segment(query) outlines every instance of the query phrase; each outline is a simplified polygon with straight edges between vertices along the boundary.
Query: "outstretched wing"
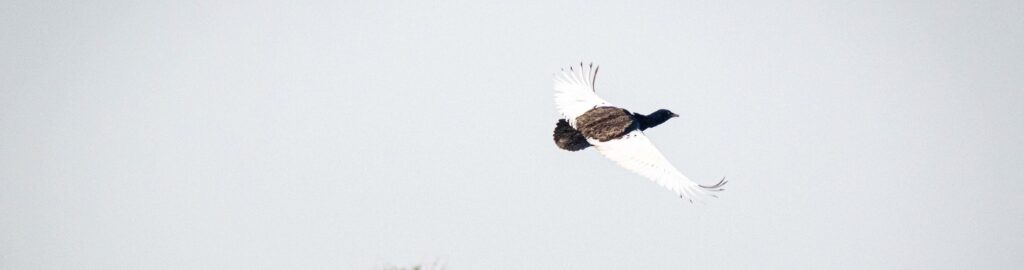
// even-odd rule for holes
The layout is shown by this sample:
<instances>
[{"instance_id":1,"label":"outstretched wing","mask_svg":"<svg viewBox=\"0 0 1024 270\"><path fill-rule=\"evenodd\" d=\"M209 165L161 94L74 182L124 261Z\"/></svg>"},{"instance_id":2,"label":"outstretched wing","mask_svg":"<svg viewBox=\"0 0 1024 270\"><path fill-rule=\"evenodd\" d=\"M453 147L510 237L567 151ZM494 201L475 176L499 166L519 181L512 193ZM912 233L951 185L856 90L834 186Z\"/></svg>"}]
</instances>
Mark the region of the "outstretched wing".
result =
<instances>
[{"instance_id":1,"label":"outstretched wing","mask_svg":"<svg viewBox=\"0 0 1024 270\"><path fill-rule=\"evenodd\" d=\"M716 184L711 186L703 186L695 183L681 173L670 163L641 131L636 130L619 139L602 142L595 140L589 140L601 154L629 170L639 174L672 191L682 198L689 200L691 203L708 197L718 197L712 193L724 190L722 186L728 182L724 178Z\"/></svg>"},{"instance_id":2,"label":"outstretched wing","mask_svg":"<svg viewBox=\"0 0 1024 270\"><path fill-rule=\"evenodd\" d=\"M596 96L594 85L598 68L592 64L586 67L581 62L579 67L571 66L566 70L564 69L555 75L554 80L554 87L555 93L554 97L557 110L569 122L571 126L576 127L575 119L591 109L602 106L610 106L612 105L597 95Z\"/></svg>"}]
</instances>

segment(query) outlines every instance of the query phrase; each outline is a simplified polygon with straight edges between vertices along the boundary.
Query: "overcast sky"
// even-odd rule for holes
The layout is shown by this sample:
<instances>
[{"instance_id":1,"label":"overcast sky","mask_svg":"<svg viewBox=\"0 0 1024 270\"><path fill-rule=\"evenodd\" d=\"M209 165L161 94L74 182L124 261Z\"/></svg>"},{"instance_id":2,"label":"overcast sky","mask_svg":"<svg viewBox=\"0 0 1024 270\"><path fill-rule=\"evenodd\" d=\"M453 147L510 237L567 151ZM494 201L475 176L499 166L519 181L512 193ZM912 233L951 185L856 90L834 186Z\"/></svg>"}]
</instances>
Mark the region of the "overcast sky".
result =
<instances>
[{"instance_id":1,"label":"overcast sky","mask_svg":"<svg viewBox=\"0 0 1024 270\"><path fill-rule=\"evenodd\" d=\"M365 269L443 261L451 269L1019 269L1024 258L1024 1L984 1L724 2L546 1L447 2L317 1L14 1L0 2L0 269ZM558 116L552 101L551 77L559 68L582 61L600 64L597 92L610 102L644 114L664 107L682 115L646 133L669 159L694 181L709 184L724 176L731 180L720 199L692 206L665 189L608 161L591 149L573 154L556 148L550 135Z\"/></svg>"}]
</instances>

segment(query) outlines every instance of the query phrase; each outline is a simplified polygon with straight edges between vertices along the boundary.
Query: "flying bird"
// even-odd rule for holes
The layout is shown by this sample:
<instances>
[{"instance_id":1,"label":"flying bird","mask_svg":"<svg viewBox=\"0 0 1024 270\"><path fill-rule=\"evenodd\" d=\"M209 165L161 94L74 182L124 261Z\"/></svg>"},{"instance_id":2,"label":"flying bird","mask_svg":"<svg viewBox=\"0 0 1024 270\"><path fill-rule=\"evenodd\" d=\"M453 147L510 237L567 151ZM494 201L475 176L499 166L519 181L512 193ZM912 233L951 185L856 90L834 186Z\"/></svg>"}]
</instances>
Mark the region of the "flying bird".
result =
<instances>
[{"instance_id":1,"label":"flying bird","mask_svg":"<svg viewBox=\"0 0 1024 270\"><path fill-rule=\"evenodd\" d=\"M556 108L563 118L559 119L554 130L554 141L559 148L570 151L579 151L592 146L601 154L621 166L653 181L692 203L697 200L709 197L717 197L714 193L724 190L723 186L728 182L724 178L714 185L707 186L697 184L684 175L668 161L645 135L644 131L664 123L668 120L680 116L667 109L660 109L647 115L637 113L615 106L598 96L595 89L596 76L599 68L591 64L586 68L581 62L578 67L571 66L556 74L554 78L555 102Z\"/></svg>"}]
</instances>

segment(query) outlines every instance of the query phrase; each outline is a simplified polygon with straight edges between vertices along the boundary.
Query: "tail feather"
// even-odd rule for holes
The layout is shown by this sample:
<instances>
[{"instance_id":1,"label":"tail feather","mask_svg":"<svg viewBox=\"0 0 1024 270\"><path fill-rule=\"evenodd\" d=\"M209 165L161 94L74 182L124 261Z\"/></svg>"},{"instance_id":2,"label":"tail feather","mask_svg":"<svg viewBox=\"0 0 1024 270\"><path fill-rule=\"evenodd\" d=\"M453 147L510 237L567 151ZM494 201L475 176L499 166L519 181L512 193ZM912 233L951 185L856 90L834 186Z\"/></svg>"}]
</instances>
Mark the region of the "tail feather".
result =
<instances>
[{"instance_id":1,"label":"tail feather","mask_svg":"<svg viewBox=\"0 0 1024 270\"><path fill-rule=\"evenodd\" d=\"M560 119L556 125L553 136L554 141L559 148L570 151L579 151L591 146L591 145L586 139L581 132L573 128L569 125L568 121L564 119Z\"/></svg>"}]
</instances>

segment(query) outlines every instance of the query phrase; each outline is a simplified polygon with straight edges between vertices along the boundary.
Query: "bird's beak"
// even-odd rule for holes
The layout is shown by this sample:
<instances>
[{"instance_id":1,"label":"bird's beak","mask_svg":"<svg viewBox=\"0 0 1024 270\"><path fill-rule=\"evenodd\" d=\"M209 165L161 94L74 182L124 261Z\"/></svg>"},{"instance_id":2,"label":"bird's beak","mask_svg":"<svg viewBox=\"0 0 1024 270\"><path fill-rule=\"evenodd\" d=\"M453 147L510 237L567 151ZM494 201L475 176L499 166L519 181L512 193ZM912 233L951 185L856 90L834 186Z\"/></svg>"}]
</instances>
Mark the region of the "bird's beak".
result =
<instances>
[{"instance_id":1,"label":"bird's beak","mask_svg":"<svg viewBox=\"0 0 1024 270\"><path fill-rule=\"evenodd\" d=\"M675 118L673 117L679 117L679 115L674 113L672 113L671 117Z\"/></svg>"}]
</instances>

